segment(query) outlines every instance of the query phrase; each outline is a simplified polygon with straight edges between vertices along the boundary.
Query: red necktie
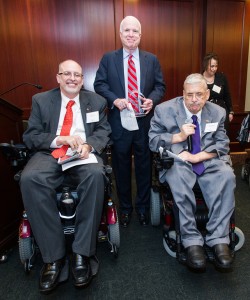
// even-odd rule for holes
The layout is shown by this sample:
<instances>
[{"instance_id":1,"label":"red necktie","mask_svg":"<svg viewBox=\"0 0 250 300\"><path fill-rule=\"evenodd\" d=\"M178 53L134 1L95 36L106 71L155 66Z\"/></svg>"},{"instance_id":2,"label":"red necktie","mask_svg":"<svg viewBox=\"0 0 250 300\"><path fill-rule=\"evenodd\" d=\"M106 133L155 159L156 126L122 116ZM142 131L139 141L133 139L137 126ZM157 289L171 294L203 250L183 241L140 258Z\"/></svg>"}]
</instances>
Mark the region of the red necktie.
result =
<instances>
[{"instance_id":1,"label":"red necktie","mask_svg":"<svg viewBox=\"0 0 250 300\"><path fill-rule=\"evenodd\" d=\"M75 103L75 101L74 100L70 100L67 105L66 107L66 111L62 127L60 134L60 136L69 136L72 125L73 119L73 114L72 107ZM54 158L58 158L64 156L66 153L69 147L68 145L64 145L60 148L56 149L51 153Z\"/></svg>"},{"instance_id":2,"label":"red necktie","mask_svg":"<svg viewBox=\"0 0 250 300\"><path fill-rule=\"evenodd\" d=\"M130 55L128 61L128 95L129 101L131 104L135 112L139 113L138 100L138 90L137 81L136 70L135 65L132 58L134 56Z\"/></svg>"}]
</instances>

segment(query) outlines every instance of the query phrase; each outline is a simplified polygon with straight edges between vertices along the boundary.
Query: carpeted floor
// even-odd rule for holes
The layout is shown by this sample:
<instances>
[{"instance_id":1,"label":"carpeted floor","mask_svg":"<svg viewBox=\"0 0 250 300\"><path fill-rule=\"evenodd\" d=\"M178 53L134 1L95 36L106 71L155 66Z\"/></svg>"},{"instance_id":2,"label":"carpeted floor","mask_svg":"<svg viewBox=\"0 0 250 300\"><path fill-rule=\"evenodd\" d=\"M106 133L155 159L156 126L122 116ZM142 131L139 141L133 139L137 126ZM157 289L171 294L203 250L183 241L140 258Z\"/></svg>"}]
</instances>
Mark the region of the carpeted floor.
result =
<instances>
[{"instance_id":1,"label":"carpeted floor","mask_svg":"<svg viewBox=\"0 0 250 300\"><path fill-rule=\"evenodd\" d=\"M135 215L133 215L132 221L128 228L121 228L121 245L118 258L116 260L109 251L107 243L98 243L98 257L100 261L100 269L98 275L93 280L90 286L82 290L75 289L72 283L72 279L57 288L51 295L43 296L38 291L38 282L39 274L42 263L39 256L30 274L26 275L19 259L18 245L10 252L8 261L0 266L0 300L17 299L63 299L94 299L99 300L126 299L131 300L138 299L181 299L189 300L210 299L217 300L249 299L250 291L250 265L249 261L250 239L250 189L247 183L242 181L240 177L241 165L235 165L235 171L237 178L236 203L236 225L244 232L246 240L244 246L236 255L233 272L223 273L216 271L213 265L208 263L206 272L198 274L190 271L167 254L162 245L162 226L155 228L151 226L144 228L140 226Z\"/></svg>"}]
</instances>

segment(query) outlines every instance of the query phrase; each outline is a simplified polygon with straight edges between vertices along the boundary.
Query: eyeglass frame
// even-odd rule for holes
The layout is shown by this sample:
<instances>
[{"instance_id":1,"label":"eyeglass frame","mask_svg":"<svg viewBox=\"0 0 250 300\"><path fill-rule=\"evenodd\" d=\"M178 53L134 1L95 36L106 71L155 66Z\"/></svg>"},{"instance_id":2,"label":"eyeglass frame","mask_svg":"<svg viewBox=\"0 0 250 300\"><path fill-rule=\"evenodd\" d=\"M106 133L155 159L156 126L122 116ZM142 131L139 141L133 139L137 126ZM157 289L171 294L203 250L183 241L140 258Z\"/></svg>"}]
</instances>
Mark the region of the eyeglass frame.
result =
<instances>
[{"instance_id":1,"label":"eyeglass frame","mask_svg":"<svg viewBox=\"0 0 250 300\"><path fill-rule=\"evenodd\" d=\"M83 74L76 72L65 71L63 72L58 73L58 75L62 75L69 78L70 78L73 74L75 79L80 80L82 77L83 79ZM67 73L69 74L64 74Z\"/></svg>"},{"instance_id":2,"label":"eyeglass frame","mask_svg":"<svg viewBox=\"0 0 250 300\"><path fill-rule=\"evenodd\" d=\"M194 98L195 95L195 98L200 100L201 99L204 97L208 89L204 92L190 93L191 94L185 93L185 97L190 100Z\"/></svg>"}]
</instances>

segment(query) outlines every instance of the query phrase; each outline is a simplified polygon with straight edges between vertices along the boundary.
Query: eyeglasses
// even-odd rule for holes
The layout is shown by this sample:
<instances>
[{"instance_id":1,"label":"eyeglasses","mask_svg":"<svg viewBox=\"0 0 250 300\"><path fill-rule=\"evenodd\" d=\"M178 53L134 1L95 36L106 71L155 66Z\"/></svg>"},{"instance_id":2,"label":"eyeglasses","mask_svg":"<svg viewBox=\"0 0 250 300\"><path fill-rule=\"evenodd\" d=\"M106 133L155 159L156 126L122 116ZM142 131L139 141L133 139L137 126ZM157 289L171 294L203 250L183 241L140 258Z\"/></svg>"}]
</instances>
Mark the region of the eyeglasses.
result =
<instances>
[{"instance_id":1,"label":"eyeglasses","mask_svg":"<svg viewBox=\"0 0 250 300\"><path fill-rule=\"evenodd\" d=\"M72 72L74 73L67 71L63 72L58 73L58 75L62 75L66 78L70 78L70 77L74 76L75 79L80 80L83 76L83 74L76 72Z\"/></svg>"},{"instance_id":2,"label":"eyeglasses","mask_svg":"<svg viewBox=\"0 0 250 300\"><path fill-rule=\"evenodd\" d=\"M192 100L194 96L196 99L200 99L199 100L203 98L205 94L206 93L198 92L196 93L188 93L184 96L189 100Z\"/></svg>"}]
</instances>

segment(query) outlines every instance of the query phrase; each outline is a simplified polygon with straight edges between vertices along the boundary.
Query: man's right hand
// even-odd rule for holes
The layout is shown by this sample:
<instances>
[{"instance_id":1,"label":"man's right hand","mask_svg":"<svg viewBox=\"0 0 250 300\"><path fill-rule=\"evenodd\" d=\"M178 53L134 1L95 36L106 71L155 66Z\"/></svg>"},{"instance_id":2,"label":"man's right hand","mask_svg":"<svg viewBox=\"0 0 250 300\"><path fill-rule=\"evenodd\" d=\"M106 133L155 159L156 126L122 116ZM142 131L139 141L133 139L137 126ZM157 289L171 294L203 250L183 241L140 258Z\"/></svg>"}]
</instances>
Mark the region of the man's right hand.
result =
<instances>
[{"instance_id":1,"label":"man's right hand","mask_svg":"<svg viewBox=\"0 0 250 300\"><path fill-rule=\"evenodd\" d=\"M128 108L128 106L129 102L124 98L122 99L118 98L112 103L121 111L126 108Z\"/></svg>"},{"instance_id":2,"label":"man's right hand","mask_svg":"<svg viewBox=\"0 0 250 300\"><path fill-rule=\"evenodd\" d=\"M72 150L77 150L79 146L85 143L81 137L77 135L73 135L75 136L58 136L56 142L58 146L63 145L69 145L69 148L70 146Z\"/></svg>"}]
</instances>

